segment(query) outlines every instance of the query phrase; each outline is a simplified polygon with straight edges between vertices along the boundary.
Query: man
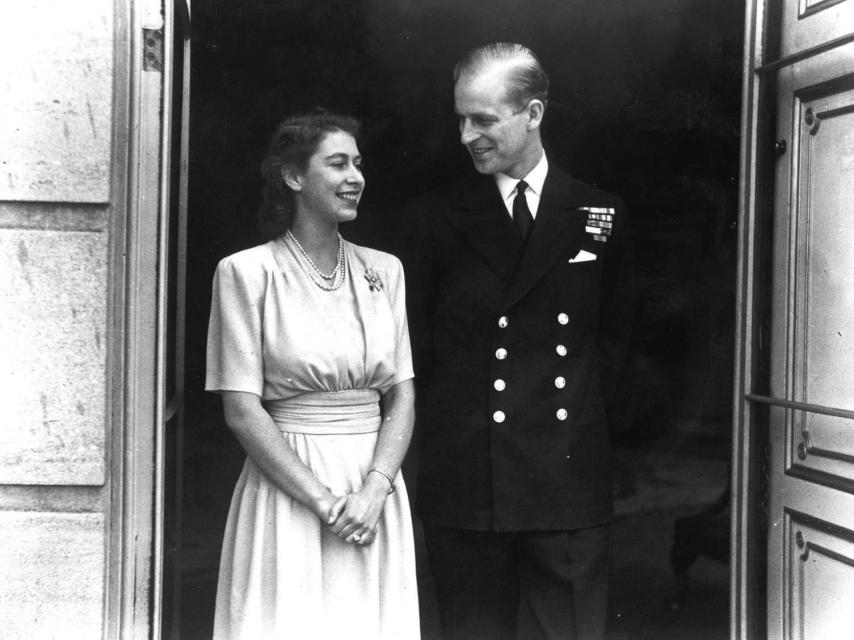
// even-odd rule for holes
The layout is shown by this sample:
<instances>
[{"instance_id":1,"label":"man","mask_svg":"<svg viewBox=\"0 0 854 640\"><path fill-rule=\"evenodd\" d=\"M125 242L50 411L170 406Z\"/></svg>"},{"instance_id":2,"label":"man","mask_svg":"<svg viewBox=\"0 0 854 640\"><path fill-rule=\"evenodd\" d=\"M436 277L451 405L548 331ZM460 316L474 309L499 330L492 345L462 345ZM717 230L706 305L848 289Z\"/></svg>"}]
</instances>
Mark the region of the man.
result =
<instances>
[{"instance_id":1,"label":"man","mask_svg":"<svg viewBox=\"0 0 854 640\"><path fill-rule=\"evenodd\" d=\"M470 51L454 69L454 96L462 143L470 154L477 174L466 180L449 201L432 207L423 230L421 261L412 265L412 321L426 321L419 347L425 379L419 418L421 441L417 493L445 640L568 638L588 640L604 637L607 584L607 527L612 514L609 440L597 372L597 335L600 324L626 318L613 294L624 287L625 210L619 199L568 177L547 160L539 132L547 105L548 79L535 55L524 46L499 42Z\"/></svg>"}]
</instances>

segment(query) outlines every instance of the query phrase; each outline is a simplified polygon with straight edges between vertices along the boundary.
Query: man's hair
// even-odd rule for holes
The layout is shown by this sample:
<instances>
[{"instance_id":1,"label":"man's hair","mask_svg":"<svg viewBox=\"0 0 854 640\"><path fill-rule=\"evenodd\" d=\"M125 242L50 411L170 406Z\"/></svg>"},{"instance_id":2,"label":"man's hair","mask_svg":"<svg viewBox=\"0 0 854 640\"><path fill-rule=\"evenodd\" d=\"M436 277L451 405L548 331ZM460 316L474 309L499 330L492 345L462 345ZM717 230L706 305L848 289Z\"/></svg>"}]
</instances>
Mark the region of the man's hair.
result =
<instances>
[{"instance_id":1,"label":"man's hair","mask_svg":"<svg viewBox=\"0 0 854 640\"><path fill-rule=\"evenodd\" d=\"M499 42L481 46L467 52L457 63L454 69L453 78L455 83L464 75L477 74L493 64L502 63L508 66L506 90L508 100L519 108L524 108L530 100L535 99L547 104L549 81L540 61L534 52L527 47L517 43Z\"/></svg>"}]
</instances>

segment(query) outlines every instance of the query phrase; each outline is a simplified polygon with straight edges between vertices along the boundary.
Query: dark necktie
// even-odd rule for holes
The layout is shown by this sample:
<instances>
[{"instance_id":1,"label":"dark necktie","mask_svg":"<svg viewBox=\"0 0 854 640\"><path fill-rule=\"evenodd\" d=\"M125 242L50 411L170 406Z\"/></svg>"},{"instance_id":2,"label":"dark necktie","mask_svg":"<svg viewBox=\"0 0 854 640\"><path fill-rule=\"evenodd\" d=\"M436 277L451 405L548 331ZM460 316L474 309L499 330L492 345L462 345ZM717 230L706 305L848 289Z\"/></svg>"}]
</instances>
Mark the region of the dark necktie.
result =
<instances>
[{"instance_id":1,"label":"dark necktie","mask_svg":"<svg viewBox=\"0 0 854 640\"><path fill-rule=\"evenodd\" d=\"M528 186L524 180L520 180L517 184L517 193L512 206L512 214L514 223L519 234L523 242L527 239L529 233L534 223L534 221L525 196L525 192Z\"/></svg>"}]
</instances>

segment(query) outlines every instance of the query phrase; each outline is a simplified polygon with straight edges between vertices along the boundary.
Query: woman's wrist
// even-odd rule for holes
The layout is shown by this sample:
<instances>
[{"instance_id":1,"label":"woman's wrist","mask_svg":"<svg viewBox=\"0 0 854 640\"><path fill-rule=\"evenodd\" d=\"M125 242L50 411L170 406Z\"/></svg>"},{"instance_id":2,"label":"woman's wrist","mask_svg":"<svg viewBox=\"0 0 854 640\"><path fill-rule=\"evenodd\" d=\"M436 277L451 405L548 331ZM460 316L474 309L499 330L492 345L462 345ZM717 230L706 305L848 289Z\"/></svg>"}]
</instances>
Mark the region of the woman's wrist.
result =
<instances>
[{"instance_id":1,"label":"woman's wrist","mask_svg":"<svg viewBox=\"0 0 854 640\"><path fill-rule=\"evenodd\" d=\"M393 482L392 476L376 467L371 469L368 473L368 475L375 474L384 478L388 485L388 495L395 492L394 480Z\"/></svg>"},{"instance_id":2,"label":"woman's wrist","mask_svg":"<svg viewBox=\"0 0 854 640\"><path fill-rule=\"evenodd\" d=\"M327 518L337 498L328 488L322 487L312 498L310 506L317 516L323 519Z\"/></svg>"},{"instance_id":3,"label":"woman's wrist","mask_svg":"<svg viewBox=\"0 0 854 640\"><path fill-rule=\"evenodd\" d=\"M391 493L388 480L381 475L369 472L363 482L363 488L367 490L372 496L385 498Z\"/></svg>"}]
</instances>

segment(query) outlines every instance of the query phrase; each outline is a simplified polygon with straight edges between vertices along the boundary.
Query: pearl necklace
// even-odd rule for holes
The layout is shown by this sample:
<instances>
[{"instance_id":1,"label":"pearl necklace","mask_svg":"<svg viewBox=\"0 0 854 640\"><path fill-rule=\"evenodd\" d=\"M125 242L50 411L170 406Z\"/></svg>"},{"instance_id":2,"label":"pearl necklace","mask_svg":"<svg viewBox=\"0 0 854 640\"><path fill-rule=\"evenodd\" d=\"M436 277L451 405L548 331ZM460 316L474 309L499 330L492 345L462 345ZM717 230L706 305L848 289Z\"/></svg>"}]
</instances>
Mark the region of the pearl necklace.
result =
<instances>
[{"instance_id":1,"label":"pearl necklace","mask_svg":"<svg viewBox=\"0 0 854 640\"><path fill-rule=\"evenodd\" d=\"M345 257L342 236L338 233L338 245L337 258L335 267L331 273L327 274L321 271L301 245L290 229L284 234L284 239L288 240L298 251L306 261L311 268L310 272L304 268L303 269L315 285L325 291L334 291L341 287L344 281L345 270ZM316 277L319 276L320 280Z\"/></svg>"}]
</instances>

